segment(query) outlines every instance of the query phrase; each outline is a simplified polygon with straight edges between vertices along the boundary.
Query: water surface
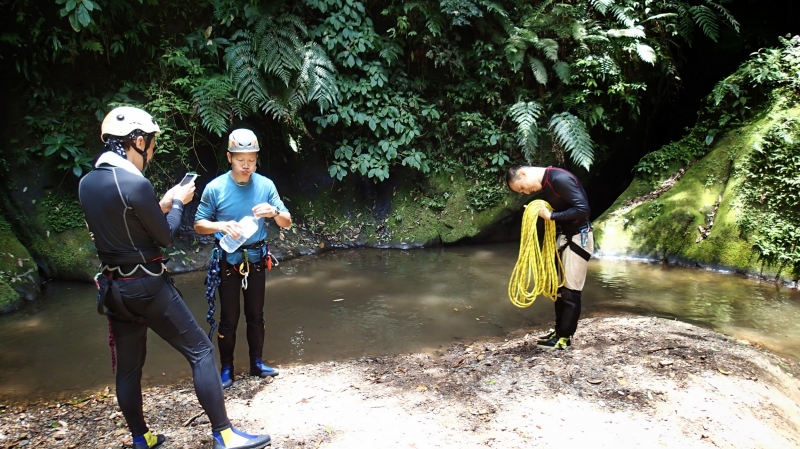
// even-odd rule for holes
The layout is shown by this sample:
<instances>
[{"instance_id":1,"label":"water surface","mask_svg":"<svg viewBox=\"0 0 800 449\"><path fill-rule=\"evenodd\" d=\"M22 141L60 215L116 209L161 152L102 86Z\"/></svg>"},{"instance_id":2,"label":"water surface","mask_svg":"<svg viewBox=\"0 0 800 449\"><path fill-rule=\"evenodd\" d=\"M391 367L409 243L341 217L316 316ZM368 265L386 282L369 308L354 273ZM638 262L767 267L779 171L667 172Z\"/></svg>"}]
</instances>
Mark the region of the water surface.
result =
<instances>
[{"instance_id":1,"label":"water surface","mask_svg":"<svg viewBox=\"0 0 800 449\"><path fill-rule=\"evenodd\" d=\"M415 250L389 250L367 249L335 251L284 262L268 273L267 285L265 358L273 364L309 363L354 357L407 353L447 347L450 343L500 335L534 326L538 330L552 323L554 309L549 299L540 298L528 309L515 308L507 297L507 284L518 254L518 244L495 245ZM759 343L781 354L800 359L800 292L731 275L648 263L592 259L584 293L584 317L620 313L673 318L698 324ZM19 312L0 318L0 399L5 401L43 397L70 397L113 387L106 320L95 312L96 291L93 284L56 282L47 283L43 298L29 303ZM186 360L151 332L143 381L147 386L171 382L191 376ZM190 308L207 331L204 273L191 273L174 277ZM246 369L247 349L242 316L236 353L237 372Z\"/></svg>"}]
</instances>

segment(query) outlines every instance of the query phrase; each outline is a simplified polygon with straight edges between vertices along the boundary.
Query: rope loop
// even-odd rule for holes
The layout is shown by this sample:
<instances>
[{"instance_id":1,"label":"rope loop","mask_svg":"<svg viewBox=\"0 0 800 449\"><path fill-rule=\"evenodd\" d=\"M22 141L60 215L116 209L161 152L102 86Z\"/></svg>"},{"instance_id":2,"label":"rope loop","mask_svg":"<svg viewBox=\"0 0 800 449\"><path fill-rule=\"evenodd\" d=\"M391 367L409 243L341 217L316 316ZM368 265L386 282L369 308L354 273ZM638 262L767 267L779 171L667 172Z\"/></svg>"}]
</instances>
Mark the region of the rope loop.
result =
<instances>
[{"instance_id":1,"label":"rope loop","mask_svg":"<svg viewBox=\"0 0 800 449\"><path fill-rule=\"evenodd\" d=\"M509 298L514 305L521 308L526 308L533 304L538 295L542 295L556 301L558 289L563 285L563 279L559 279L559 273L563 273L563 265L556 247L556 235L555 222L551 220L544 220L544 236L541 248L538 239L537 221L539 217L539 211L545 207L550 211L554 210L548 203L542 200L533 200L527 207L523 215L519 256L511 276L508 289Z\"/></svg>"},{"instance_id":2,"label":"rope loop","mask_svg":"<svg viewBox=\"0 0 800 449\"><path fill-rule=\"evenodd\" d=\"M216 309L215 300L215 294L217 287L221 284L220 262L220 249L216 244L211 252L211 256L209 262L209 267L206 278L204 282L207 288L206 291L206 296L209 306L206 318L210 326L208 337L211 339L217 325L214 317Z\"/></svg>"}]
</instances>

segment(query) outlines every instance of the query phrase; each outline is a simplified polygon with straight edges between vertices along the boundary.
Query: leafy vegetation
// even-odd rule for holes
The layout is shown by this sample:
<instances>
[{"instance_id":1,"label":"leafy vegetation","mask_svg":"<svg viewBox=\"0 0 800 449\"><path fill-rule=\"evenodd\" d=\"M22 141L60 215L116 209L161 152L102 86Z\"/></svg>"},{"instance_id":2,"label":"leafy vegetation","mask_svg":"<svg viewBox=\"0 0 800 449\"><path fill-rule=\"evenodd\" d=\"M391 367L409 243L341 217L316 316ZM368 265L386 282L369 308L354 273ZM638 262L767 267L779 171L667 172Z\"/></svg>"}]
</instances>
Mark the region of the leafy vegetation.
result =
<instances>
[{"instance_id":1,"label":"leafy vegetation","mask_svg":"<svg viewBox=\"0 0 800 449\"><path fill-rule=\"evenodd\" d=\"M96 121L110 108L119 104L139 105L154 113L164 129L155 170L168 179L196 162L195 147L213 147L235 122L253 121L297 152L307 148L323 149L329 157L329 175L340 180L352 172L381 182L398 166L422 171L493 168L512 162L565 164L566 155L575 166L590 170L598 147L591 137L594 127L618 133L627 119L637 117L647 81L656 76L678 81L673 49L682 42L690 44L701 35L716 41L723 24L738 30L738 24L724 6L725 0L684 0L466 1L462 0L364 3L356 0L307 0L300 2L233 0L202 2L152 0L138 5L124 0L57 0L46 2L0 0L5 9L2 70L23 76L16 88L31 99L30 136L39 143L17 158L58 156L64 159L56 167L80 176L90 165L96 143ZM55 76L60 72L93 79L89 87ZM492 170L480 176L491 185Z\"/></svg>"},{"instance_id":2,"label":"leafy vegetation","mask_svg":"<svg viewBox=\"0 0 800 449\"><path fill-rule=\"evenodd\" d=\"M787 267L794 272L800 272L800 190L800 122L796 118L789 118L769 128L763 138L753 144L753 151L743 166L745 180L742 186L742 197L746 200L739 222L742 233L746 236L753 235L753 244L759 255L765 261L778 267Z\"/></svg>"}]
</instances>

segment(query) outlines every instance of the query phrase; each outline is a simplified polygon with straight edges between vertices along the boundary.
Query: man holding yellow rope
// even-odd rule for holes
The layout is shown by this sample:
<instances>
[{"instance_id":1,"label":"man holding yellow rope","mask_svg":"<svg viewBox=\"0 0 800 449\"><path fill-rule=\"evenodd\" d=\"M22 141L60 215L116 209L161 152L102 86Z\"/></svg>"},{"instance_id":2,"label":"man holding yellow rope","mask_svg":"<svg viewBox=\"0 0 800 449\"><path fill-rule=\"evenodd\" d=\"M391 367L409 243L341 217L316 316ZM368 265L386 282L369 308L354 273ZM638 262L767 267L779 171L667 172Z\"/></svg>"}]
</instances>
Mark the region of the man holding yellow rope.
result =
<instances>
[{"instance_id":1,"label":"man holding yellow rope","mask_svg":"<svg viewBox=\"0 0 800 449\"><path fill-rule=\"evenodd\" d=\"M506 171L506 182L513 191L524 194L539 193L536 198L546 201L552 208L552 213L547 207L540 207L538 216L543 220L552 220L556 222L557 247L563 266L563 272L559 273L565 285L558 289L558 296L555 302L555 328L538 339L538 346L547 349L564 349L571 344L571 338L576 331L581 309L581 296L585 281L588 263L594 248L592 228L589 221L590 211L585 190L575 175L563 169L551 167L513 166Z\"/></svg>"}]
</instances>

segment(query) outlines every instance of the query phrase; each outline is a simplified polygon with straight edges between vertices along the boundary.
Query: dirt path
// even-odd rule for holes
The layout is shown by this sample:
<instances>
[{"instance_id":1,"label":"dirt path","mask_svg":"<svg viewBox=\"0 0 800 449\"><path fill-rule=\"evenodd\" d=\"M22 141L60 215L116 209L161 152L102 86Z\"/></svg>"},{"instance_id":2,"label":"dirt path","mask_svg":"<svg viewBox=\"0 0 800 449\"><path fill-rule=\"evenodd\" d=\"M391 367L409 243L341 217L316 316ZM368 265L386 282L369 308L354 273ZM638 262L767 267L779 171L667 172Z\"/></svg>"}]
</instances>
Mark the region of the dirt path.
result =
<instances>
[{"instance_id":1,"label":"dirt path","mask_svg":"<svg viewBox=\"0 0 800 449\"><path fill-rule=\"evenodd\" d=\"M404 355L301 366L286 366L274 382L241 377L226 394L231 421L246 431L271 433L274 448L460 448L480 446L499 448L560 447L788 448L800 445L800 383L794 378L797 365L744 342L681 322L652 318L613 317L583 320L573 347L560 353L536 350L534 335L509 335L506 339L457 344L440 353ZM113 396L100 394L72 404L33 404L0 406L0 447L122 448L131 443ZM152 429L169 436L164 448L210 448L209 423L198 406L189 383L147 390L145 411Z\"/></svg>"}]
</instances>

